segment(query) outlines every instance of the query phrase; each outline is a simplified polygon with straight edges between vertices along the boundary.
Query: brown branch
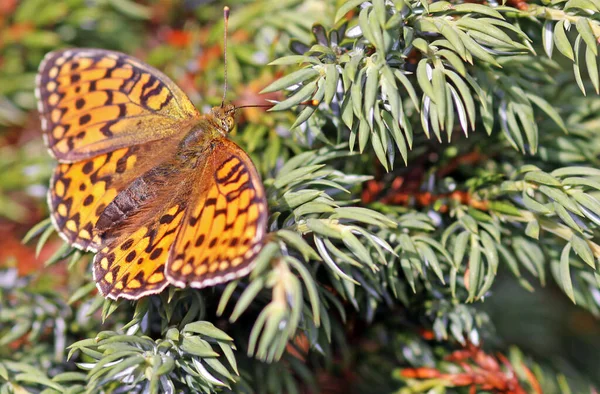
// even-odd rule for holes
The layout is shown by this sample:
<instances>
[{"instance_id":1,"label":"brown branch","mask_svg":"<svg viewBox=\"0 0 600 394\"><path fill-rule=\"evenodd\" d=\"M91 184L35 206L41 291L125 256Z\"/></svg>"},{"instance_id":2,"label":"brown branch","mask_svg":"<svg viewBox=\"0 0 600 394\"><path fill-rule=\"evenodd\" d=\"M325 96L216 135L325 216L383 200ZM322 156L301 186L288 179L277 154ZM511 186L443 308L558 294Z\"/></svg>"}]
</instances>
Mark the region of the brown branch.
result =
<instances>
[{"instance_id":1,"label":"brown branch","mask_svg":"<svg viewBox=\"0 0 600 394\"><path fill-rule=\"evenodd\" d=\"M447 212L451 203L455 202L485 211L489 210L489 203L475 198L472 194L465 191L455 191L451 193L436 194L420 191L422 185L426 176L425 163L421 163L408 173L401 176L397 176L390 182L383 181L385 174L380 174L376 179L366 183L361 196L363 204L367 204L377 201L388 205L415 206L421 208L431 206L440 200L444 202L438 210L443 213ZM435 172L436 179L443 178L453 173L461 166L474 166L490 158L478 151L472 151L456 157Z\"/></svg>"},{"instance_id":2,"label":"brown branch","mask_svg":"<svg viewBox=\"0 0 600 394\"><path fill-rule=\"evenodd\" d=\"M452 202L457 202L463 205L471 206L476 209L485 211L489 210L489 202L480 200L474 197L471 193L463 191L456 191L449 193L435 194L428 192L420 192L405 190L410 188L403 188L403 177L396 177L385 193L380 198L379 196L386 188L385 183L381 181L371 181L367 182L362 193L362 203L367 204L378 201L387 205L414 206L421 208L430 206L441 200L444 203L439 207L438 211L442 213L447 213Z\"/></svg>"},{"instance_id":3,"label":"brown branch","mask_svg":"<svg viewBox=\"0 0 600 394\"><path fill-rule=\"evenodd\" d=\"M495 357L485 353L481 348L471 344L467 344L466 348L453 352L445 359L457 366L464 372L455 372L447 373L435 368L406 368L400 371L400 376L404 378L425 380L432 379L439 380L452 387L469 387L471 392L475 393L481 390L490 391L494 393L515 394L526 394L525 390L519 381L513 366L505 356L499 354ZM542 393L540 384L532 373L525 365L520 365L527 371L526 380L534 393Z\"/></svg>"}]
</instances>

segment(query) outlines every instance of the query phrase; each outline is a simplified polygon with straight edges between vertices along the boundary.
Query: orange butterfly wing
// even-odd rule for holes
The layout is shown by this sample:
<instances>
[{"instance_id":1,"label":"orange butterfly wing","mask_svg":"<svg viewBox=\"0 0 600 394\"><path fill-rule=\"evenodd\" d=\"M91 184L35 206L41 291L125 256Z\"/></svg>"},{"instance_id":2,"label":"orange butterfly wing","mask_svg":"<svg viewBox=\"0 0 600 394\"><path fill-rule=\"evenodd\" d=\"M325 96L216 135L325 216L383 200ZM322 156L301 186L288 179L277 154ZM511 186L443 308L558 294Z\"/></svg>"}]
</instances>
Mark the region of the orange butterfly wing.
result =
<instances>
[{"instance_id":1,"label":"orange butterfly wing","mask_svg":"<svg viewBox=\"0 0 600 394\"><path fill-rule=\"evenodd\" d=\"M48 198L52 220L59 233L68 242L79 248L97 250L99 243L94 234L94 228L101 212L127 184L174 154L178 141L200 116L194 106L180 89L162 73L122 53L96 49L68 49L48 53L39 67L36 91L44 136L51 153L62 163L57 166L52 177ZM149 142L162 139L160 153Z\"/></svg>"},{"instance_id":2,"label":"orange butterfly wing","mask_svg":"<svg viewBox=\"0 0 600 394\"><path fill-rule=\"evenodd\" d=\"M167 192L177 186L173 183L167 188L162 188L155 198L150 203L103 236L103 244L94 259L93 268L93 275L99 290L104 296L114 299L120 298L137 299L143 296L161 292L169 283L165 277L165 265L168 259L169 251L180 228L185 213L187 193L187 187L182 185L174 195ZM176 175L177 180L184 178Z\"/></svg>"},{"instance_id":3,"label":"orange butterfly wing","mask_svg":"<svg viewBox=\"0 0 600 394\"><path fill-rule=\"evenodd\" d=\"M267 203L264 190L257 171L247 154L232 141L221 137L207 160L199 179L195 184L195 192L189 202L186 213L169 256L166 269L166 274L169 281L180 287L187 286L198 288L214 285L246 275L252 268L252 262L262 247L267 225Z\"/></svg>"},{"instance_id":4,"label":"orange butterfly wing","mask_svg":"<svg viewBox=\"0 0 600 394\"><path fill-rule=\"evenodd\" d=\"M129 146L161 139L179 133L201 115L180 88L161 72L129 56L118 52L96 49L67 49L48 53L41 63L36 81L36 94L45 139L52 154L61 162L75 162Z\"/></svg>"},{"instance_id":5,"label":"orange butterfly wing","mask_svg":"<svg viewBox=\"0 0 600 394\"><path fill-rule=\"evenodd\" d=\"M148 143L120 149L100 155L84 161L73 163L60 163L55 169L51 179L48 197L48 202L50 209L50 216L55 227L63 239L78 248L96 251L100 245L100 240L95 232L95 228L100 215L119 193L137 178L174 154L177 144L175 139L172 137L161 142L161 153L158 157L155 152L156 147L154 143Z\"/></svg>"}]
</instances>

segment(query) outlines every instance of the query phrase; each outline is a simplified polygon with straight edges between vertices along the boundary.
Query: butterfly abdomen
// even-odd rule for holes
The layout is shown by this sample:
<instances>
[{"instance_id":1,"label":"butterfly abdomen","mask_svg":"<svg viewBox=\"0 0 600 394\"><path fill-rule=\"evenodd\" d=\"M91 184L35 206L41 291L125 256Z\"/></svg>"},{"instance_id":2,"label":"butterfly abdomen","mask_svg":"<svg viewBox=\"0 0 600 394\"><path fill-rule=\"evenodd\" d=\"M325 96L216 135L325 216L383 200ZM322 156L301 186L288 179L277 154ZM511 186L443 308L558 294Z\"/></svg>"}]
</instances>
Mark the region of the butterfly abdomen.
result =
<instances>
[{"instance_id":1,"label":"butterfly abdomen","mask_svg":"<svg viewBox=\"0 0 600 394\"><path fill-rule=\"evenodd\" d=\"M96 231L101 234L116 226L130 216L140 209L143 204L154 195L152 189L145 180L145 175L131 183L131 185L117 195L117 196L104 210L100 216L96 225Z\"/></svg>"}]
</instances>

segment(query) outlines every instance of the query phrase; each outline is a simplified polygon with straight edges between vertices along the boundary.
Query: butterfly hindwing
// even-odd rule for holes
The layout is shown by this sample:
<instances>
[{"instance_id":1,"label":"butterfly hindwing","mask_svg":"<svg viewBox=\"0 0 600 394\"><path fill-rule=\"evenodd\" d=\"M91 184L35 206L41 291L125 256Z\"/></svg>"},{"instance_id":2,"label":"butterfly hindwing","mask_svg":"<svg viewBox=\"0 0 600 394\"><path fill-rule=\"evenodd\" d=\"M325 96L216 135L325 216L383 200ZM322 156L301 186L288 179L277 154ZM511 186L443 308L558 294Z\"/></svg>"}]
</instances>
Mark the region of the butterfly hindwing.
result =
<instances>
[{"instance_id":1,"label":"butterfly hindwing","mask_svg":"<svg viewBox=\"0 0 600 394\"><path fill-rule=\"evenodd\" d=\"M160 293L168 284L165 275L165 264L167 260L170 248L173 242L184 215L184 204L178 203L159 213L157 220L146 223L130 233L124 233L120 236L111 240L102 247L95 257L93 271L98 288L104 296L114 299L119 298L137 299L145 295ZM160 217L169 217L169 223L162 223Z\"/></svg>"},{"instance_id":2,"label":"butterfly hindwing","mask_svg":"<svg viewBox=\"0 0 600 394\"><path fill-rule=\"evenodd\" d=\"M200 178L202 182L195 183L195 191L188 202L188 207L170 254L166 270L168 280L178 286L189 286L199 288L221 283L247 274L252 267L252 262L260 250L265 235L267 216L267 205L264 190L255 167L246 153L231 141L221 138L207 159Z\"/></svg>"},{"instance_id":3,"label":"butterfly hindwing","mask_svg":"<svg viewBox=\"0 0 600 394\"><path fill-rule=\"evenodd\" d=\"M177 161L171 161L150 170L133 182L118 195L112 203L122 207L113 212L111 219L112 223L98 224L98 232L102 245L94 260L94 277L102 294L113 299L119 297L136 299L144 295L160 292L168 283L165 277L165 266L174 240L183 223L186 208L188 204L192 179L190 169L178 167ZM101 217L102 222L107 215L106 211Z\"/></svg>"},{"instance_id":4,"label":"butterfly hindwing","mask_svg":"<svg viewBox=\"0 0 600 394\"><path fill-rule=\"evenodd\" d=\"M153 154L154 143L149 143L123 148L97 156L93 158L74 163L61 163L57 166L51 179L48 195L48 201L52 220L59 233L68 242L81 249L97 250L100 242L96 234L95 227L104 210L116 197L123 190L134 180L174 154L176 147L177 140L172 137L161 141L161 155L157 156Z\"/></svg>"},{"instance_id":5,"label":"butterfly hindwing","mask_svg":"<svg viewBox=\"0 0 600 394\"><path fill-rule=\"evenodd\" d=\"M180 88L161 72L125 54L99 49L66 49L52 52L46 55L40 66L36 86L36 93L45 139L52 154L61 162L75 162L129 146L165 138L175 134L185 132L189 124L200 115L193 105Z\"/></svg>"}]
</instances>

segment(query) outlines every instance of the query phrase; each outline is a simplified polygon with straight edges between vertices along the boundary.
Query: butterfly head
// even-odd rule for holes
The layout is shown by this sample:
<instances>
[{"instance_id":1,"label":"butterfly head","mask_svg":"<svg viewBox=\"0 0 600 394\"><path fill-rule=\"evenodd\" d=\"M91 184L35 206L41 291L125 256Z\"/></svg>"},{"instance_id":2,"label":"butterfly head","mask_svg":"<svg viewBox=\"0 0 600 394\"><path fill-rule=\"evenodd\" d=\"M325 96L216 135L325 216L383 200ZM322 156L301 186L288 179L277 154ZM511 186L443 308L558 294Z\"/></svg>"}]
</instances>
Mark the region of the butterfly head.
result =
<instances>
[{"instance_id":1,"label":"butterfly head","mask_svg":"<svg viewBox=\"0 0 600 394\"><path fill-rule=\"evenodd\" d=\"M233 129L235 125L235 121L234 117L236 108L233 104L226 103L219 106L213 107L211 110L212 119L215 124L223 134L227 134Z\"/></svg>"}]
</instances>

